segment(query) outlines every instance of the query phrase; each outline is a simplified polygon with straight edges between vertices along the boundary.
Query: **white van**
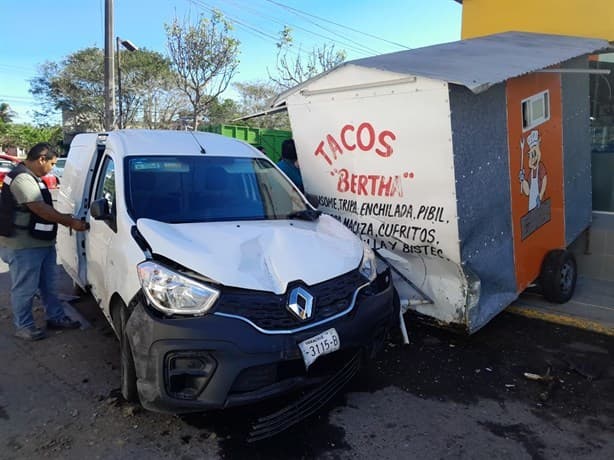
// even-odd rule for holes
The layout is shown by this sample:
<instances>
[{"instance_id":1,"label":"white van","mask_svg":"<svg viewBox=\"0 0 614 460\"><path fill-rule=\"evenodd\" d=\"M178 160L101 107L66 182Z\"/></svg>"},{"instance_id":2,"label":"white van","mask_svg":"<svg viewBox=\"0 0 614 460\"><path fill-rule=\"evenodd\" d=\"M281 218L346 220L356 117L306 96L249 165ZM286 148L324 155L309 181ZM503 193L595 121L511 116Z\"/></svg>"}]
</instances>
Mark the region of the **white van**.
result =
<instances>
[{"instance_id":1,"label":"white van","mask_svg":"<svg viewBox=\"0 0 614 460\"><path fill-rule=\"evenodd\" d=\"M91 226L89 232L72 232L63 228L58 235L58 258L78 286L91 292L121 341L121 389L126 400L139 400L146 409L176 413L200 411L250 403L316 384L336 385L352 376L363 357L372 356L399 315L388 268L380 264L379 274L373 252L337 220L316 210L278 168L256 149L243 142L210 133L128 130L99 134L77 134L71 145L57 202L57 210L86 219Z\"/></svg>"}]
</instances>

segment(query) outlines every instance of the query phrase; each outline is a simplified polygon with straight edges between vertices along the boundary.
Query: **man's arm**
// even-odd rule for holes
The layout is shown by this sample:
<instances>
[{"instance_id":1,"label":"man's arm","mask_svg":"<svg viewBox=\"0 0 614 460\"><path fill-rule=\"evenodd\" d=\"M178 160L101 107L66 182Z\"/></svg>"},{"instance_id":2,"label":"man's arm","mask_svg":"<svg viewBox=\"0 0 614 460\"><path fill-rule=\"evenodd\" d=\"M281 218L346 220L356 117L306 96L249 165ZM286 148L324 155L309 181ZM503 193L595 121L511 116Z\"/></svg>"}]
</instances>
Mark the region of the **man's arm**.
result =
<instances>
[{"instance_id":1,"label":"man's arm","mask_svg":"<svg viewBox=\"0 0 614 460\"><path fill-rule=\"evenodd\" d=\"M43 201L34 201L36 202L25 203L29 210L45 220L63 225L77 231L82 231L87 230L89 226L86 222L76 219L71 215L58 212L54 208Z\"/></svg>"}]
</instances>

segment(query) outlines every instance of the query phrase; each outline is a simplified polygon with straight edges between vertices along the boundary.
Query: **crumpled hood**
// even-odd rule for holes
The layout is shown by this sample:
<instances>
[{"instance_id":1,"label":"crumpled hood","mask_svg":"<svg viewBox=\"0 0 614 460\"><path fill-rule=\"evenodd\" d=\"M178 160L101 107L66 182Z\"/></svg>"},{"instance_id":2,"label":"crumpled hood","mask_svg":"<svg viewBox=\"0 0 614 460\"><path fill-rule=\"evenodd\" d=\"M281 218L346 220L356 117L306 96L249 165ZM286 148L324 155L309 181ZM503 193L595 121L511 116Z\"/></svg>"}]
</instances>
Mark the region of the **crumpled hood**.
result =
<instances>
[{"instance_id":1,"label":"crumpled hood","mask_svg":"<svg viewBox=\"0 0 614 460\"><path fill-rule=\"evenodd\" d=\"M340 275L358 267L363 255L362 242L349 230L330 216L322 215L317 221L283 220L171 224L143 218L138 220L137 228L147 241L155 254L159 254L226 286L267 291L279 294L285 292L288 283L295 280L302 280L310 286Z\"/></svg>"}]
</instances>

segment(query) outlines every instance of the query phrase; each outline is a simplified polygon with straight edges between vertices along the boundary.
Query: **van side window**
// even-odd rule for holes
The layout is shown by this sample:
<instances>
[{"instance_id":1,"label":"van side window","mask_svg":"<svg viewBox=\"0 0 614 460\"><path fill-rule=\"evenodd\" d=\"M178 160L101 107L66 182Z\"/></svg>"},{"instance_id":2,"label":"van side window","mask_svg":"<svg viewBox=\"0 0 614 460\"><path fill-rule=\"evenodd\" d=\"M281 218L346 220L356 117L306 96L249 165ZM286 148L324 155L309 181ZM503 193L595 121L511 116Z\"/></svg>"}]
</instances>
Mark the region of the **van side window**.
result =
<instances>
[{"instance_id":1,"label":"van side window","mask_svg":"<svg viewBox=\"0 0 614 460\"><path fill-rule=\"evenodd\" d=\"M97 186L94 198L96 200L104 197L106 199L109 206L109 210L111 214L116 214L115 201L116 192L115 185L115 169L113 160L109 157L105 157L98 180Z\"/></svg>"}]
</instances>

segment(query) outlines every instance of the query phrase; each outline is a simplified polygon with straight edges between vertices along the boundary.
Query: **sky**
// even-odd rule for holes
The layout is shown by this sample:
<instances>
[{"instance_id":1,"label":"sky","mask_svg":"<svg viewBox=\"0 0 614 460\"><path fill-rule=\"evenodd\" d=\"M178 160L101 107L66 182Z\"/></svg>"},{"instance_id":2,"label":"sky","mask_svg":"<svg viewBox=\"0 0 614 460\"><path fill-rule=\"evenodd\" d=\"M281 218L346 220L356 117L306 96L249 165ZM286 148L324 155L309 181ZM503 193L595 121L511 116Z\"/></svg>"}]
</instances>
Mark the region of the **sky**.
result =
<instances>
[{"instance_id":1,"label":"sky","mask_svg":"<svg viewBox=\"0 0 614 460\"><path fill-rule=\"evenodd\" d=\"M213 8L220 10L233 24L232 35L240 41L240 64L234 82L266 81L275 68L276 38L285 25L293 29L294 42L304 50L310 50L317 46L334 44L336 49L347 51L347 60L459 40L461 28L461 5L451 0L159 0L114 0L114 35L129 40L139 47L167 54L165 25L176 17L181 21L194 21L201 15L210 16ZM29 122L37 101L29 92L29 81L37 75L38 67L46 61L59 62L75 51L92 46L104 48L105 0L0 0L0 16L2 23L0 42L0 102L7 102L16 113L15 122ZM236 97L236 93L230 90L223 97Z\"/></svg>"}]
</instances>

